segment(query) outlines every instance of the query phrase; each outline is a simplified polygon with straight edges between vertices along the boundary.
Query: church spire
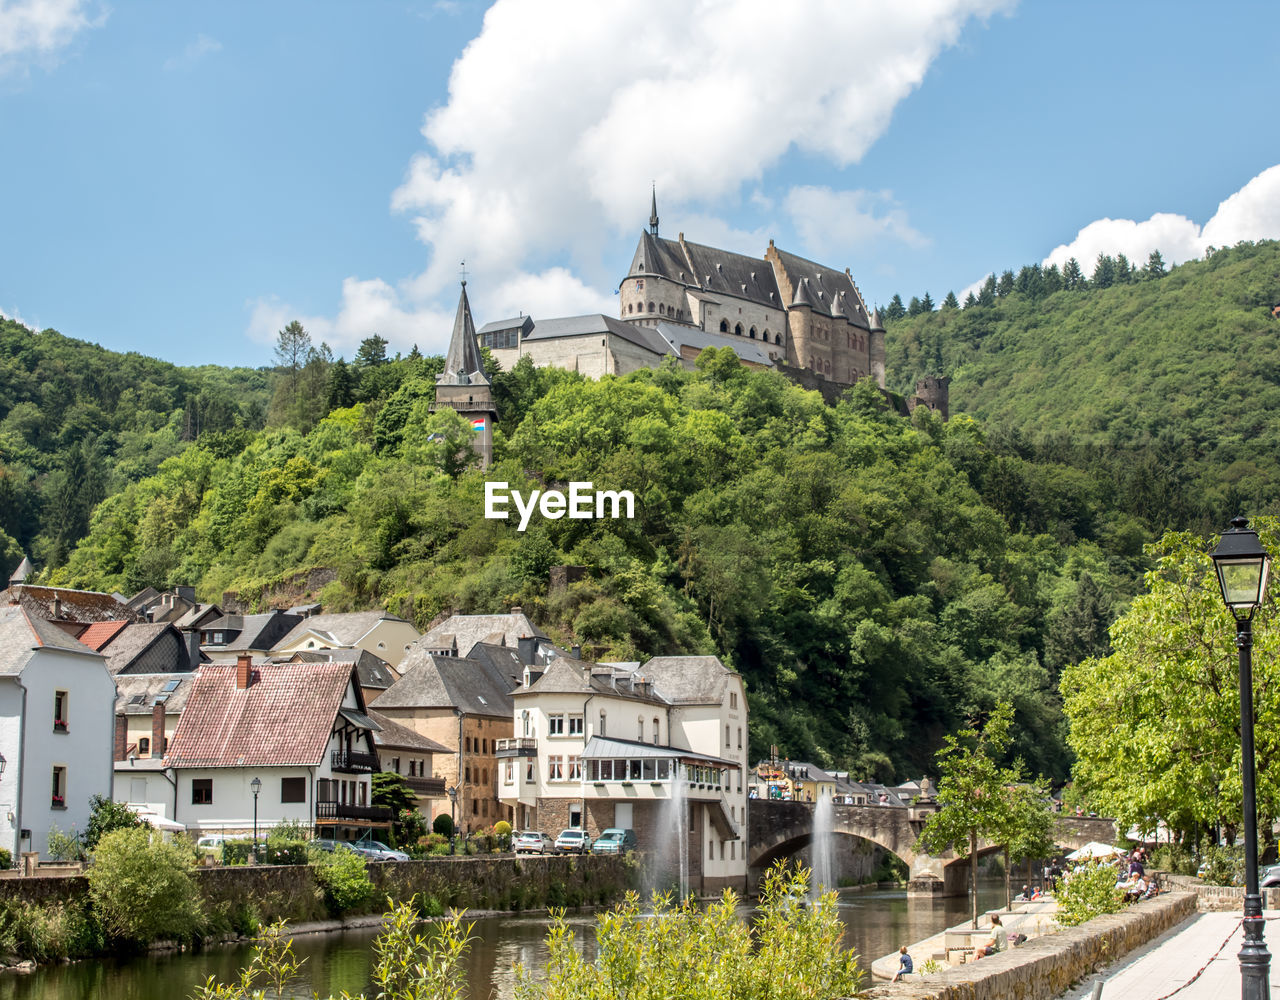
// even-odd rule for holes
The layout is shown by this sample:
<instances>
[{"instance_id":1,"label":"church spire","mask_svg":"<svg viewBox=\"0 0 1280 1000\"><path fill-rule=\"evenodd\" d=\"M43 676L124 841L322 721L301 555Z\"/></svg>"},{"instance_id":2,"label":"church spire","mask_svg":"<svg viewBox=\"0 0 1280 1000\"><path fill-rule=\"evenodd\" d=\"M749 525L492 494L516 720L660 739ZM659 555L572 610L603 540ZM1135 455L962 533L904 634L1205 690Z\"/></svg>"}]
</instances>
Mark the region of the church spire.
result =
<instances>
[{"instance_id":1,"label":"church spire","mask_svg":"<svg viewBox=\"0 0 1280 1000\"><path fill-rule=\"evenodd\" d=\"M466 291L466 282L464 278L461 283L461 292L450 343L445 361L445 371L439 378L440 383L457 385L488 384L476 342L476 332Z\"/></svg>"},{"instance_id":2,"label":"church spire","mask_svg":"<svg viewBox=\"0 0 1280 1000\"><path fill-rule=\"evenodd\" d=\"M656 206L656 182L652 189L651 202L651 213L649 221L649 227L651 235L658 236L659 219Z\"/></svg>"}]
</instances>

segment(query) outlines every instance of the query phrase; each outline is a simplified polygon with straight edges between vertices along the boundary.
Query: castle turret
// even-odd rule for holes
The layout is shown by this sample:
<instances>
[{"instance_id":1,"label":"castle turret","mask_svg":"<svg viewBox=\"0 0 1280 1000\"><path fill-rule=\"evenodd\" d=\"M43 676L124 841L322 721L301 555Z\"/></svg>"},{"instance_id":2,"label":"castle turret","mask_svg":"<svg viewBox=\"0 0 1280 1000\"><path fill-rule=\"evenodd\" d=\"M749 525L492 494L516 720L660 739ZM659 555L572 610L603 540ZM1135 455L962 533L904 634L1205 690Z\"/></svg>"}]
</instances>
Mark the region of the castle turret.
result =
<instances>
[{"instance_id":1,"label":"castle turret","mask_svg":"<svg viewBox=\"0 0 1280 1000\"><path fill-rule=\"evenodd\" d=\"M656 207L656 184L651 190L651 213L649 221L649 233L656 238L659 234L659 219Z\"/></svg>"},{"instance_id":2,"label":"castle turret","mask_svg":"<svg viewBox=\"0 0 1280 1000\"><path fill-rule=\"evenodd\" d=\"M497 414L493 401L491 386L484 372L464 279L443 374L437 376L436 399L431 406L432 411L447 408L455 410L470 423L473 434L473 448L480 457L482 468L487 468L492 462L492 433Z\"/></svg>"}]
</instances>

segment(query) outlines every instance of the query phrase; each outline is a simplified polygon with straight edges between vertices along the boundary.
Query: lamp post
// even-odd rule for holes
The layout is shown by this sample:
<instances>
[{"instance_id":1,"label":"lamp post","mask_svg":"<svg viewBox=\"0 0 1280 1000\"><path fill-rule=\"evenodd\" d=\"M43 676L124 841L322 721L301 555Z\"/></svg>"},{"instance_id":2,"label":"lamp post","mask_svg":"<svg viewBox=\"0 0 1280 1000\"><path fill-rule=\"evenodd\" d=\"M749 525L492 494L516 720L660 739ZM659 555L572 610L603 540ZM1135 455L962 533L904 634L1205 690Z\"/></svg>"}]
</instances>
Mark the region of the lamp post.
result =
<instances>
[{"instance_id":1,"label":"lamp post","mask_svg":"<svg viewBox=\"0 0 1280 1000\"><path fill-rule=\"evenodd\" d=\"M456 806L458 791L457 785L447 788L447 793L451 803L450 850L451 855L455 852L456 822Z\"/></svg>"},{"instance_id":2,"label":"lamp post","mask_svg":"<svg viewBox=\"0 0 1280 1000\"><path fill-rule=\"evenodd\" d=\"M1236 645L1239 652L1239 682L1241 713L1242 780L1245 857L1244 943L1238 955L1241 971L1243 1000L1270 1000L1269 975L1270 956L1263 939L1262 907L1258 883L1257 833L1253 718L1254 714L1251 657L1253 616L1264 597L1269 568L1269 556L1245 518L1237 517L1232 520L1230 529L1221 536L1219 544L1211 555L1225 603L1235 619L1237 628Z\"/></svg>"},{"instance_id":3,"label":"lamp post","mask_svg":"<svg viewBox=\"0 0 1280 1000\"><path fill-rule=\"evenodd\" d=\"M255 776L250 783L254 801L253 812L253 851L256 861L258 850L258 799L262 784L261 779Z\"/></svg>"}]
</instances>

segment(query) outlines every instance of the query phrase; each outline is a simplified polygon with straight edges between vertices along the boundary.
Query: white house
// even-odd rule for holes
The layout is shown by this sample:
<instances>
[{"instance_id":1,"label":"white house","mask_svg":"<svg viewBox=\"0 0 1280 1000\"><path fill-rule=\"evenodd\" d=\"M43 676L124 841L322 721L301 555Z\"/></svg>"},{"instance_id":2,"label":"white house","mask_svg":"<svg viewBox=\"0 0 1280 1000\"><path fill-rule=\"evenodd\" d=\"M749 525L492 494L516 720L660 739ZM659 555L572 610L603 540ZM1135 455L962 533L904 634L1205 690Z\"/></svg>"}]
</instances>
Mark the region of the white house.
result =
<instances>
[{"instance_id":1,"label":"white house","mask_svg":"<svg viewBox=\"0 0 1280 1000\"><path fill-rule=\"evenodd\" d=\"M32 851L47 855L49 830L55 826L64 832L85 829L92 795L111 796L112 779L111 752L115 687L103 656L84 645L60 627L12 604L0 608L0 754L5 762L0 778L0 845L12 852L15 862L21 852Z\"/></svg>"},{"instance_id":2,"label":"white house","mask_svg":"<svg viewBox=\"0 0 1280 1000\"><path fill-rule=\"evenodd\" d=\"M497 741L500 798L514 809L517 829L541 829L553 836L565 827L584 827L592 838L610 826L634 829L642 849L677 862L683 848L691 887L709 891L743 882L747 872L746 821L746 706L743 680L714 657L659 657L644 664L597 664L560 656L541 674L529 670L513 694L515 737Z\"/></svg>"},{"instance_id":3,"label":"white house","mask_svg":"<svg viewBox=\"0 0 1280 1000\"><path fill-rule=\"evenodd\" d=\"M390 823L390 811L371 804L370 777L380 768L372 736L377 726L367 715L353 662L253 663L246 654L234 664L205 664L196 678L162 764L173 777L176 805L172 818L194 832L251 832L256 817L258 829L297 820L342 840Z\"/></svg>"}]
</instances>

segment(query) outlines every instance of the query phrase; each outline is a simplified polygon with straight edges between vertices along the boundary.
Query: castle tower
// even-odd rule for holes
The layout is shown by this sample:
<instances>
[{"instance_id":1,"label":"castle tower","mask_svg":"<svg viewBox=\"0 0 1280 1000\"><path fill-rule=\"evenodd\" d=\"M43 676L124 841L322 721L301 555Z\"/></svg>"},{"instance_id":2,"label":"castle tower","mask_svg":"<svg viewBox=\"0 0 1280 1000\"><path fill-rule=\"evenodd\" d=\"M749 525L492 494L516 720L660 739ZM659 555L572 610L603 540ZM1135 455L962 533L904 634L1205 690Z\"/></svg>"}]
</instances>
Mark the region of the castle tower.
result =
<instances>
[{"instance_id":1,"label":"castle tower","mask_svg":"<svg viewBox=\"0 0 1280 1000\"><path fill-rule=\"evenodd\" d=\"M659 234L659 219L656 207L656 184L651 190L651 213L649 221L649 233L656 238Z\"/></svg>"},{"instance_id":2,"label":"castle tower","mask_svg":"<svg viewBox=\"0 0 1280 1000\"><path fill-rule=\"evenodd\" d=\"M449 407L468 420L473 432L473 448L480 457L481 469L491 465L493 424L497 415L492 396L492 388L485 374L476 339L476 332L466 292L466 283L464 279L443 374L437 376L436 399L431 406L432 411Z\"/></svg>"},{"instance_id":3,"label":"castle tower","mask_svg":"<svg viewBox=\"0 0 1280 1000\"><path fill-rule=\"evenodd\" d=\"M878 309L872 312L870 323L870 356L871 372L880 387L884 388L886 384L885 365L885 330Z\"/></svg>"},{"instance_id":4,"label":"castle tower","mask_svg":"<svg viewBox=\"0 0 1280 1000\"><path fill-rule=\"evenodd\" d=\"M694 325L685 289L694 285L689 265L678 241L665 240L659 237L655 189L651 195L651 211L648 230L641 230L640 239L627 275L619 284L619 318L642 326L654 326L661 321Z\"/></svg>"}]
</instances>

